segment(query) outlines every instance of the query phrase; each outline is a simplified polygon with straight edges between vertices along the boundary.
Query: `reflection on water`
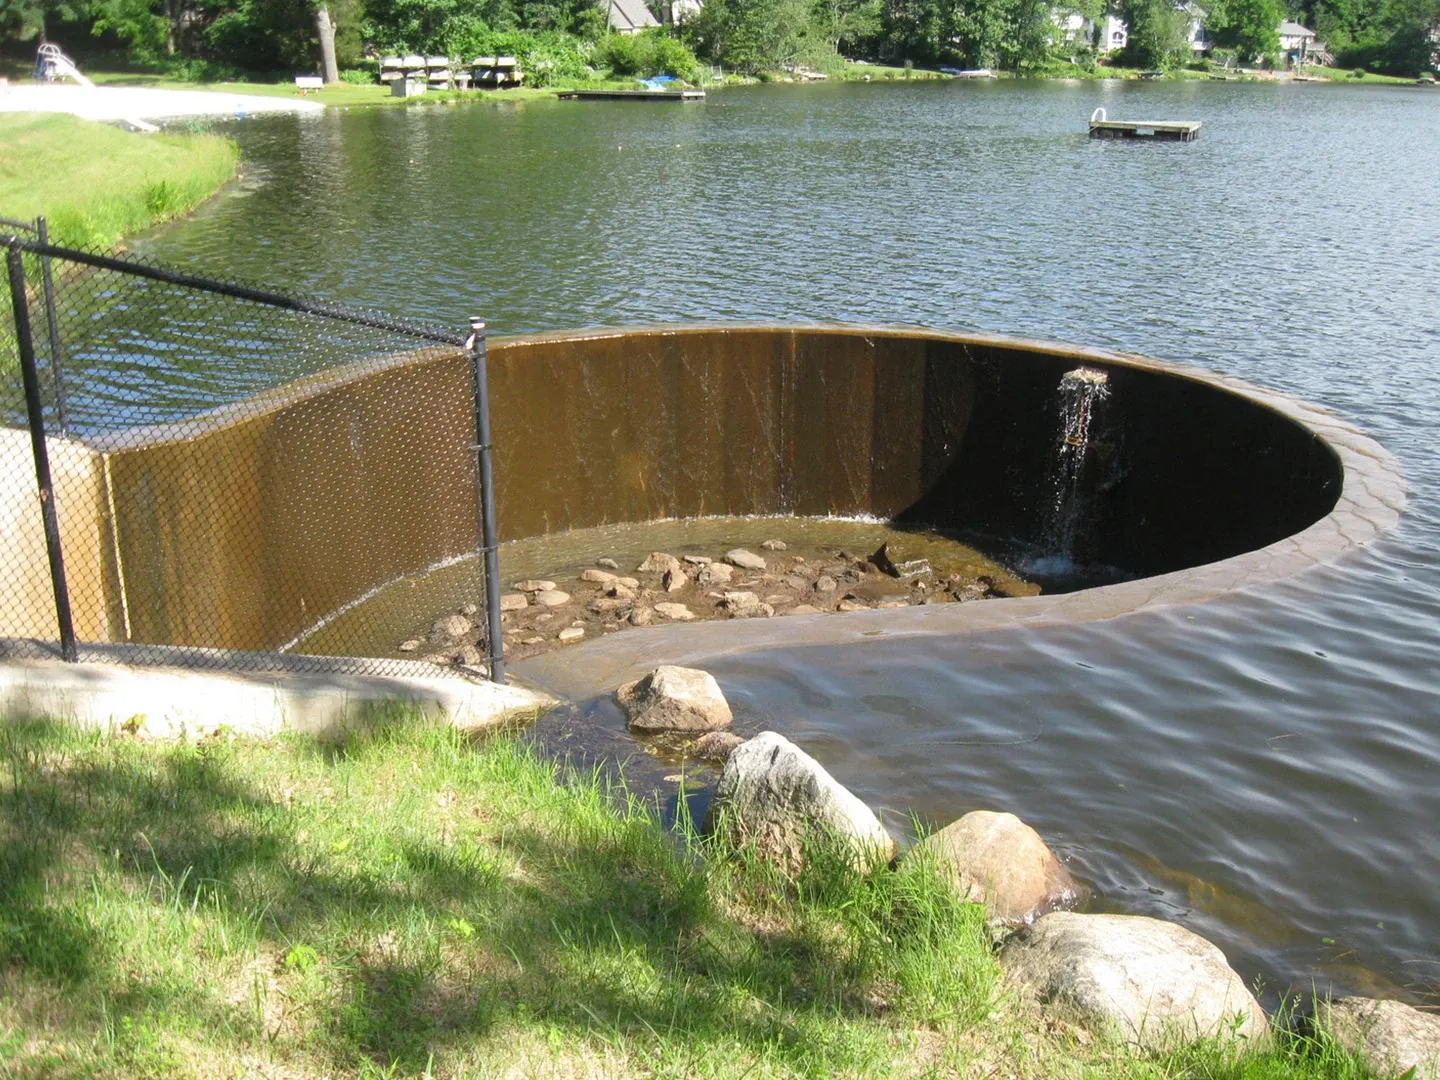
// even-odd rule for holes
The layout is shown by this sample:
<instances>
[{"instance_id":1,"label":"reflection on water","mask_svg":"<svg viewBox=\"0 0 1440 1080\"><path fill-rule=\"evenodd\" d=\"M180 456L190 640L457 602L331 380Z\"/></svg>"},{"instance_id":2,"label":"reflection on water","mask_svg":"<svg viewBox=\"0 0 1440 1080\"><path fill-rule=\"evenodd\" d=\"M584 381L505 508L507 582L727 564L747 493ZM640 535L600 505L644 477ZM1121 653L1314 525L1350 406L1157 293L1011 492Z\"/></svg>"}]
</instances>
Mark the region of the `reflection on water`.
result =
<instances>
[{"instance_id":1,"label":"reflection on water","mask_svg":"<svg viewBox=\"0 0 1440 1080\"><path fill-rule=\"evenodd\" d=\"M764 654L714 665L743 722L785 729L872 803L942 821L982 805L1015 811L1038 827L1109 906L1179 919L1218 941L1245 971L1308 988L1312 979L1421 988L1436 974L1440 897L1440 452L1431 421L1440 406L1440 316L1431 268L1440 245L1440 94L1417 88L1178 82L1053 84L765 87L714 94L702 107L662 110L538 103L249 120L237 127L251 165L270 180L145 244L159 258L452 324L482 312L497 333L689 319L840 319L996 330L1119 348L1209 367L1322 403L1365 427L1401 458L1413 491L1402 528L1346 566L1189 609L1078 627ZM1205 121L1205 139L1159 146L1088 140L1084 120L1098 104L1114 115L1182 115ZM618 716L601 703L593 714L623 746ZM194 381L156 382L154 394L194 395Z\"/></svg>"}]
</instances>

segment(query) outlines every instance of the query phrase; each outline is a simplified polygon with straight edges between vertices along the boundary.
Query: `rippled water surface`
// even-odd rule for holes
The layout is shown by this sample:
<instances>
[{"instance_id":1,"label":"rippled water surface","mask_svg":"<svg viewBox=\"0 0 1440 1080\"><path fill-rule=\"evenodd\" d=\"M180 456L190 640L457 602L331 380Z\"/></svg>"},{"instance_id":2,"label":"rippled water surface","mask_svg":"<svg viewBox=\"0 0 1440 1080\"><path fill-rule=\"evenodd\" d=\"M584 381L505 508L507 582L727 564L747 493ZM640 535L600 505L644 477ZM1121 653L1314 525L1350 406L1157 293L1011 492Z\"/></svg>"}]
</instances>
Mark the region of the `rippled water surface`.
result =
<instances>
[{"instance_id":1,"label":"rippled water surface","mask_svg":"<svg viewBox=\"0 0 1440 1080\"><path fill-rule=\"evenodd\" d=\"M1440 479L1434 420L1440 400L1440 91L1298 84L934 84L760 88L721 93L696 106L552 103L333 113L317 119L256 119L234 125L250 161L241 189L142 246L158 258L456 325L479 313L501 332L680 319L872 320L1020 333L1122 348L1232 373L1324 404L1365 427L1400 458L1411 486L1410 511L1395 534L1340 566L1212 603L1089 625L754 654L713 666L746 723L787 730L873 805L943 821L980 806L1013 810L1035 824L1097 891L1099 907L1174 917L1217 940L1244 971L1284 984L1433 989L1440 983ZM1084 121L1097 104L1114 116L1204 120L1196 144L1091 143ZM617 727L619 718L602 705L591 715Z\"/></svg>"}]
</instances>

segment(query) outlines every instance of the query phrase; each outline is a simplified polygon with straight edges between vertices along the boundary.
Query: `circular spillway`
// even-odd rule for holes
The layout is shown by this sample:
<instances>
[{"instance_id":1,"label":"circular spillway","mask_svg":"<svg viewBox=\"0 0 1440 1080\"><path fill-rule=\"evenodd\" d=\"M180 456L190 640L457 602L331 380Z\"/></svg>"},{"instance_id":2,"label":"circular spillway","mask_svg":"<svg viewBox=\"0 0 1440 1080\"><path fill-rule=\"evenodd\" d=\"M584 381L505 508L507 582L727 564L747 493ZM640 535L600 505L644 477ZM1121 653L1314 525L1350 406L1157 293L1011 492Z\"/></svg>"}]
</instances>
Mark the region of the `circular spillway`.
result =
<instances>
[{"instance_id":1,"label":"circular spillway","mask_svg":"<svg viewBox=\"0 0 1440 1080\"><path fill-rule=\"evenodd\" d=\"M504 580L506 553L625 523L744 517L878 520L898 532L937 530L1021 569L1045 591L996 603L931 605L855 613L848 618L760 619L676 628L676 647L698 654L794 640L886 632L954 632L1016 621L1105 618L1152 605L1196 600L1331 561L1395 524L1405 493L1392 457L1359 430L1313 406L1220 376L1121 354L1004 337L873 327L671 326L499 338L489 349L495 475ZM114 433L72 447L118 513L89 522L94 559L76 559L75 575L85 575L84 640L365 657L387 655L417 621L477 600L476 573L439 573L474 561L477 543L472 362L459 351L432 349L355 364L186 421ZM633 664L634 644L619 637L580 646ZM38 540L33 577L44 582Z\"/></svg>"},{"instance_id":2,"label":"circular spillway","mask_svg":"<svg viewBox=\"0 0 1440 1080\"><path fill-rule=\"evenodd\" d=\"M501 531L510 540L618 523L719 515L873 516L903 527L941 529L1024 561L1043 577L1058 564L1103 569L1104 587L1061 590L994 603L861 612L844 619L809 617L803 630L787 619L676 628L669 647L691 657L804 640L844 639L877 632L958 632L1013 623L1104 618L1143 608L1197 600L1292 574L1368 543L1398 520L1405 490L1393 459L1367 435L1317 407L1224 376L1126 354L1008 337L875 327L664 326L540 335L496 341L490 357ZM616 638L583 646L600 668L629 669L636 644ZM538 660L537 676L570 662Z\"/></svg>"}]
</instances>

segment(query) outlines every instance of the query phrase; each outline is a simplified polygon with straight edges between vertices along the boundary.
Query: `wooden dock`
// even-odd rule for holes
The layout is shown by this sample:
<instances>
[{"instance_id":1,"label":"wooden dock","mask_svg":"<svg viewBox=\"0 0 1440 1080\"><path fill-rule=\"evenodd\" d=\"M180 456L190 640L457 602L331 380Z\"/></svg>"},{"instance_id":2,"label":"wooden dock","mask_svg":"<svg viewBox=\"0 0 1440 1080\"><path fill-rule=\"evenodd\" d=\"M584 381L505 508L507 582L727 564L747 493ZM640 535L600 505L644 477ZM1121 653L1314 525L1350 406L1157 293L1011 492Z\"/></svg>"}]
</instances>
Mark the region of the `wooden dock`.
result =
<instances>
[{"instance_id":1,"label":"wooden dock","mask_svg":"<svg viewBox=\"0 0 1440 1080\"><path fill-rule=\"evenodd\" d=\"M1203 123L1199 121L1130 121L1108 120L1103 108L1097 108L1090 120L1089 129L1091 138L1152 139L1174 141L1193 141L1198 138Z\"/></svg>"},{"instance_id":2,"label":"wooden dock","mask_svg":"<svg viewBox=\"0 0 1440 1080\"><path fill-rule=\"evenodd\" d=\"M641 90L572 90L558 93L557 97L561 99L597 100L656 101L678 101L682 102L703 100L706 96L704 90L685 90L663 91Z\"/></svg>"}]
</instances>

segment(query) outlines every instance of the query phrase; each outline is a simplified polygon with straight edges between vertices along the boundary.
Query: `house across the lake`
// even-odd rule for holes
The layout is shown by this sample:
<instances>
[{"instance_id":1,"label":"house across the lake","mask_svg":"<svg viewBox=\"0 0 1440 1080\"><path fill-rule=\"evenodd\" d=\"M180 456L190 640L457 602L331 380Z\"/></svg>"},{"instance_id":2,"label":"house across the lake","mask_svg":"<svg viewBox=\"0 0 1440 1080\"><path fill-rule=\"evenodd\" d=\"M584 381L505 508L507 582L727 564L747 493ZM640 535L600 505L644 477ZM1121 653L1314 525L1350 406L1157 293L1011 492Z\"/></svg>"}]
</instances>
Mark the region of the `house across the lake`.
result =
<instances>
[{"instance_id":1,"label":"house across the lake","mask_svg":"<svg viewBox=\"0 0 1440 1080\"><path fill-rule=\"evenodd\" d=\"M1297 23L1290 21L1283 21L1278 28L1280 49L1288 64L1304 64L1313 48L1316 36L1315 32Z\"/></svg>"},{"instance_id":2,"label":"house across the lake","mask_svg":"<svg viewBox=\"0 0 1440 1080\"><path fill-rule=\"evenodd\" d=\"M633 34L645 29L661 25L651 13L643 0L609 0L608 13L608 22L611 30L624 34Z\"/></svg>"}]
</instances>

